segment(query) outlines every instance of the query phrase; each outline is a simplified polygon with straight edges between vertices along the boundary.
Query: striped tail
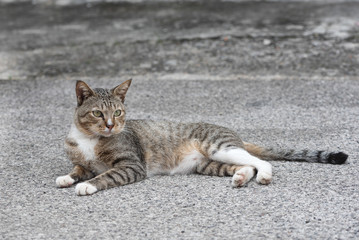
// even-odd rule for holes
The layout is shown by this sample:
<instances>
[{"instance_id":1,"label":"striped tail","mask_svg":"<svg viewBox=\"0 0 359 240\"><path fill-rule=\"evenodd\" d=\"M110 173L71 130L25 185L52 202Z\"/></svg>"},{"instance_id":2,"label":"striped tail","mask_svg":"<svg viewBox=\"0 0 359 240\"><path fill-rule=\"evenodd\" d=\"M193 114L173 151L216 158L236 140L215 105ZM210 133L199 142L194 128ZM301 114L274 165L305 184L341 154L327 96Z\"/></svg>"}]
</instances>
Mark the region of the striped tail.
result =
<instances>
[{"instance_id":1,"label":"striped tail","mask_svg":"<svg viewBox=\"0 0 359 240\"><path fill-rule=\"evenodd\" d=\"M246 151L255 156L261 159L270 160L274 160L297 161L302 161L318 163L339 164L344 164L349 156L342 152L333 152L313 150L278 150L270 148L266 148L258 146L254 144L244 142L244 147Z\"/></svg>"}]
</instances>

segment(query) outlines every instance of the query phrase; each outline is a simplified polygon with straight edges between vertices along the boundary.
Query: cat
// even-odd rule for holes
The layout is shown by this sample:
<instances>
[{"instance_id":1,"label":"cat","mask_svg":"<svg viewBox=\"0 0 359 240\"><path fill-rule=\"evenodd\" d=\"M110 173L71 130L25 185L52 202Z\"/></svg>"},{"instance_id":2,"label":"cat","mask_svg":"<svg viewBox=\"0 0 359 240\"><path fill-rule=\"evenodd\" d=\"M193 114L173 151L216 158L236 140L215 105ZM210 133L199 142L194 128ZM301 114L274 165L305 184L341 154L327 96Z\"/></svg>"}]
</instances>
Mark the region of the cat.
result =
<instances>
[{"instance_id":1,"label":"cat","mask_svg":"<svg viewBox=\"0 0 359 240\"><path fill-rule=\"evenodd\" d=\"M154 175L163 174L171 175L196 173L213 176L232 176L232 187L242 187L256 175L256 181L261 184L269 184L272 179L272 167L270 163L261 159L272 160L284 160L301 161L336 164L343 164L349 156L342 152L336 152L301 150L277 150L258 146L242 141L236 132L221 126L205 123L185 123L144 120L126 120L126 110L124 104L126 94L131 84L131 78L113 89L91 88L83 81L77 81L76 86L77 105L74 116L74 120L69 133L65 140L65 150L74 167L68 175L58 177L56 181L57 187L69 187L76 183L75 191L77 195L90 195L101 190L137 182Z\"/></svg>"}]
</instances>

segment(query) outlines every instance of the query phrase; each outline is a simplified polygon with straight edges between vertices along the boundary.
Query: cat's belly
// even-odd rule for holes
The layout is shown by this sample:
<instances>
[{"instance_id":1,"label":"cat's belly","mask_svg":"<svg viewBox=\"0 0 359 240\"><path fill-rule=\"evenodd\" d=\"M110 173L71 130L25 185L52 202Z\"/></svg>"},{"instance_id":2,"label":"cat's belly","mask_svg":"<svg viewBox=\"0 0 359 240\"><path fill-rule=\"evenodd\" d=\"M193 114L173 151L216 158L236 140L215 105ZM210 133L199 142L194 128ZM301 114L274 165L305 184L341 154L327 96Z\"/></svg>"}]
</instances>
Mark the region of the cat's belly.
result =
<instances>
[{"instance_id":1,"label":"cat's belly","mask_svg":"<svg viewBox=\"0 0 359 240\"><path fill-rule=\"evenodd\" d=\"M160 175L167 175L186 174L190 174L196 172L196 168L199 164L205 157L201 153L196 150L194 150L182 156L176 161L176 156L170 158L162 157L162 159L159 159L148 162L147 167L147 176Z\"/></svg>"}]
</instances>

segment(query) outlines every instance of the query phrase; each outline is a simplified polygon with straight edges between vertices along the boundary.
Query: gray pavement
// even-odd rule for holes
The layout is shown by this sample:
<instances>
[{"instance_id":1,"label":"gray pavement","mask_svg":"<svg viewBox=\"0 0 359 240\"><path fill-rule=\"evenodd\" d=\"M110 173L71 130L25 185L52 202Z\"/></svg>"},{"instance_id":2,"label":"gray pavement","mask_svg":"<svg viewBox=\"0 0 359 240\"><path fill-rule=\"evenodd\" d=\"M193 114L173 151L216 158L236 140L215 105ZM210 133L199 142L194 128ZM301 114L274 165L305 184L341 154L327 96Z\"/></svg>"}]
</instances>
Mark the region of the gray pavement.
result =
<instances>
[{"instance_id":1,"label":"gray pavement","mask_svg":"<svg viewBox=\"0 0 359 240\"><path fill-rule=\"evenodd\" d=\"M359 78L359 2L316 1L312 2L165 2L161 1L93 4L85 1L76 6L65 1L40 1L35 6L28 1L8 4L1 0L0 7L0 239L291 239L359 239L359 147ZM223 125L237 130L244 140L267 146L332 150L341 150L349 154L349 162L343 165L273 162L274 178L272 184L263 187L251 181L245 188L232 189L229 178L192 175L186 176L157 176L135 184L103 191L87 197L77 197L73 188L59 189L54 186L56 177L67 173L72 168L63 151L63 141L71 123L73 110L76 103L74 87L76 79L81 79L96 87L112 87L130 77L134 79L126 99L129 118L162 119L177 121L204 121Z\"/></svg>"}]
</instances>

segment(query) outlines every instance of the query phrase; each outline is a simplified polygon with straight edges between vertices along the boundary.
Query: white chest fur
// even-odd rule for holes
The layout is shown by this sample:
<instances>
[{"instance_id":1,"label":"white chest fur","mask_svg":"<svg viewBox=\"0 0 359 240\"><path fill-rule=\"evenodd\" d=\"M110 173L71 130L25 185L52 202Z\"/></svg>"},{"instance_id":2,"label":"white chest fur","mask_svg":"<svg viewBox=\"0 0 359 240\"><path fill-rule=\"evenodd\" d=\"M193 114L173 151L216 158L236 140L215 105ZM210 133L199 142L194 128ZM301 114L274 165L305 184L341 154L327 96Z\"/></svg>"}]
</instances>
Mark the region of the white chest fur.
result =
<instances>
[{"instance_id":1,"label":"white chest fur","mask_svg":"<svg viewBox=\"0 0 359 240\"><path fill-rule=\"evenodd\" d=\"M78 148L82 153L85 158L86 161L95 160L96 160L96 157L94 149L98 142L98 138L90 138L86 136L86 135L79 131L75 125L72 125L71 128L68 138L70 138L76 142L78 144Z\"/></svg>"}]
</instances>

